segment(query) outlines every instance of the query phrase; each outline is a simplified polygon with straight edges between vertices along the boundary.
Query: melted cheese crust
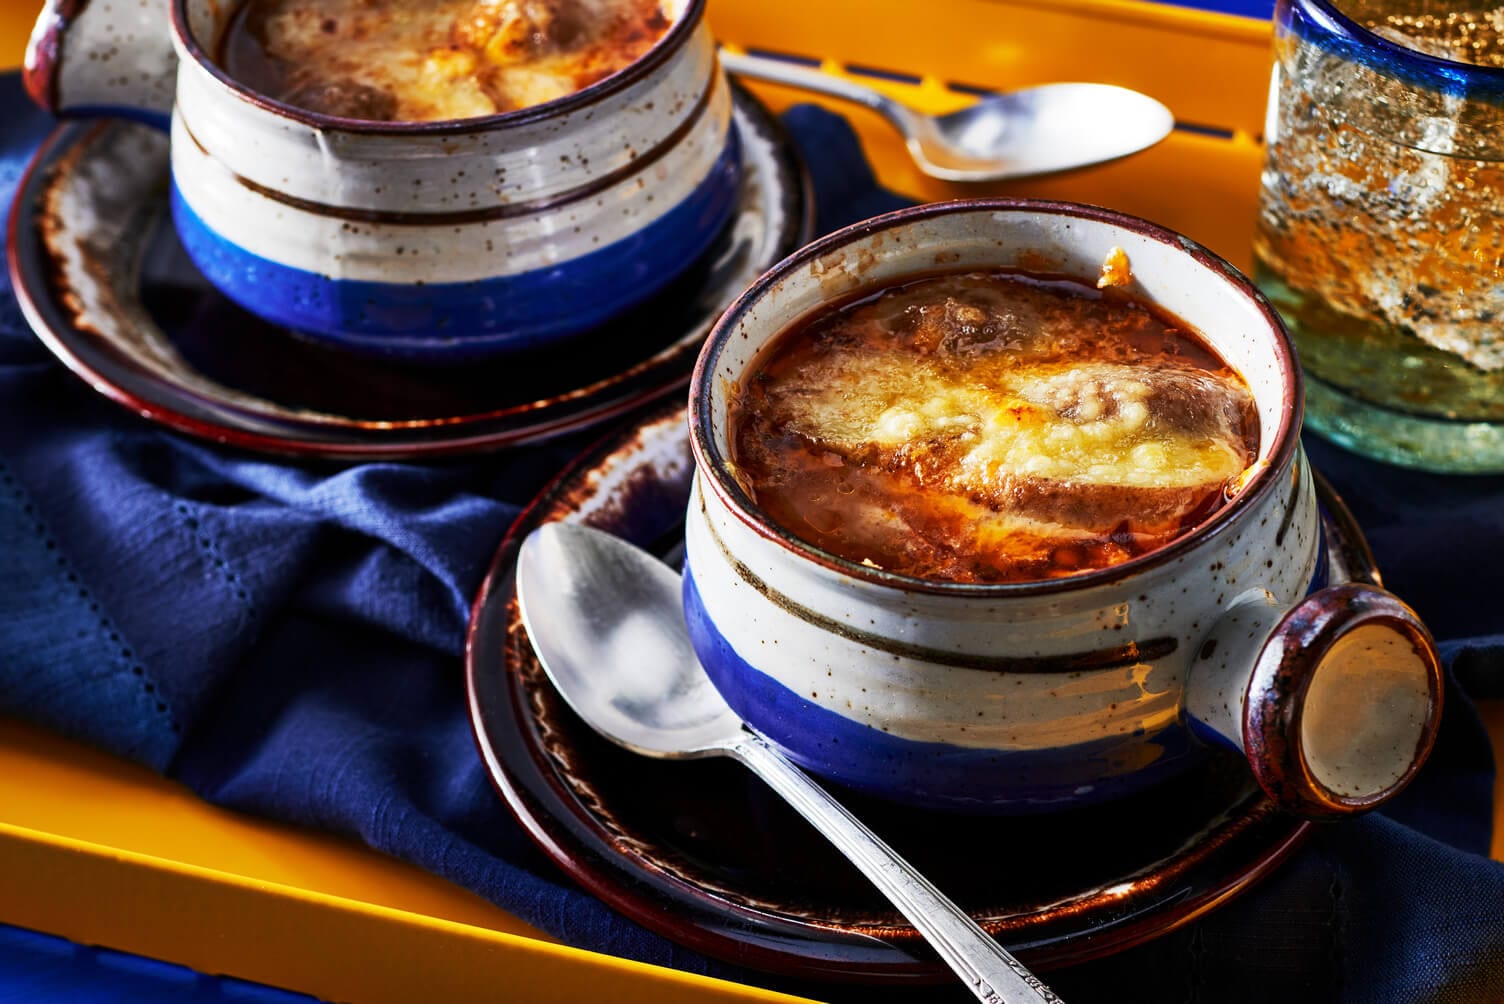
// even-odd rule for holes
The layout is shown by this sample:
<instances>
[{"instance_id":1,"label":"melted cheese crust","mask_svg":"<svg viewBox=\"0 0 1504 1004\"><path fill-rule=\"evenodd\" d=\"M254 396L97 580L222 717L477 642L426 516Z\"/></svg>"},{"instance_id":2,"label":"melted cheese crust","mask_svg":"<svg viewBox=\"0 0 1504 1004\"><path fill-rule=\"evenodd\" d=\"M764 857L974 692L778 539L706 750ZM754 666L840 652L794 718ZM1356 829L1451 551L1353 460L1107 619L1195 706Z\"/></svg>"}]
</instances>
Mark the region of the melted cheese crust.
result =
<instances>
[{"instance_id":1,"label":"melted cheese crust","mask_svg":"<svg viewBox=\"0 0 1504 1004\"><path fill-rule=\"evenodd\" d=\"M572 93L627 66L650 48L671 24L656 0L249 0L225 35L220 62L233 77L278 100L324 114L375 120L433 121L489 115L544 103Z\"/></svg>"},{"instance_id":2,"label":"melted cheese crust","mask_svg":"<svg viewBox=\"0 0 1504 1004\"><path fill-rule=\"evenodd\" d=\"M857 561L931 578L986 582L1048 577L1114 564L1167 542L1214 510L1257 453L1257 423L1251 396L1238 378L1188 331L1119 292L1100 294L1080 284L1038 282L1021 276L973 274L926 279L821 318L778 339L732 409L733 456L741 481L777 522L828 550Z\"/></svg>"},{"instance_id":3,"label":"melted cheese crust","mask_svg":"<svg viewBox=\"0 0 1504 1004\"><path fill-rule=\"evenodd\" d=\"M1227 422L1217 429L1169 423L1155 411L1156 389L1169 387L1194 395L1218 395L1226 386L1192 370L1164 370L1147 375L1141 367L1112 363L1050 364L1013 369L1001 385L983 384L946 369L920 365L895 354L867 353L803 369L790 383L783 416L790 430L849 457L873 448L923 464L928 461L955 489L983 495L1009 477L1045 478L1085 485L1119 485L1146 488L1179 488L1225 481L1241 473L1247 461Z\"/></svg>"}]
</instances>

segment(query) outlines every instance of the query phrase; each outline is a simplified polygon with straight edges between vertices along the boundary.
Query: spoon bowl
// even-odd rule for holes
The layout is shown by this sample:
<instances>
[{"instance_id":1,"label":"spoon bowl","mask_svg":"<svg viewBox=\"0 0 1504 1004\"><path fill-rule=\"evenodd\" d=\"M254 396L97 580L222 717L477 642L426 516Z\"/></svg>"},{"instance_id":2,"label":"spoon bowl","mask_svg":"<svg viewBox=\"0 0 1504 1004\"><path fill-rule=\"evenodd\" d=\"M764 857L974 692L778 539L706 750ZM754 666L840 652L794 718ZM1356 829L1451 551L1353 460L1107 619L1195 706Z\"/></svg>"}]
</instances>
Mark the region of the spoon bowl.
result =
<instances>
[{"instance_id":1,"label":"spoon bowl","mask_svg":"<svg viewBox=\"0 0 1504 1004\"><path fill-rule=\"evenodd\" d=\"M642 755L670 759L729 755L754 771L849 858L916 927L980 1000L991 1002L1058 1002L1059 998L964 913L830 795L745 725L720 695L694 655L681 612L679 576L666 565L624 540L579 524L550 523L534 529L524 541L517 559L517 598L521 619L545 672L576 715L605 738Z\"/></svg>"},{"instance_id":2,"label":"spoon bowl","mask_svg":"<svg viewBox=\"0 0 1504 1004\"><path fill-rule=\"evenodd\" d=\"M881 114L898 129L917 165L929 176L956 182L989 182L1048 174L1110 161L1146 149L1163 139L1173 129L1174 117L1162 103L1142 93L1117 85L1077 82L1048 84L984 97L968 107L941 116L928 115L853 81L786 61L722 50L720 59L728 72L825 94L865 106Z\"/></svg>"},{"instance_id":3,"label":"spoon bowl","mask_svg":"<svg viewBox=\"0 0 1504 1004\"><path fill-rule=\"evenodd\" d=\"M742 737L744 725L701 668L684 629L679 605L680 577L671 568L616 537L570 524L546 524L527 538L518 556L517 580L520 615L548 676L575 714L608 739L639 754L668 759L688 759L723 754L724 747Z\"/></svg>"}]
</instances>

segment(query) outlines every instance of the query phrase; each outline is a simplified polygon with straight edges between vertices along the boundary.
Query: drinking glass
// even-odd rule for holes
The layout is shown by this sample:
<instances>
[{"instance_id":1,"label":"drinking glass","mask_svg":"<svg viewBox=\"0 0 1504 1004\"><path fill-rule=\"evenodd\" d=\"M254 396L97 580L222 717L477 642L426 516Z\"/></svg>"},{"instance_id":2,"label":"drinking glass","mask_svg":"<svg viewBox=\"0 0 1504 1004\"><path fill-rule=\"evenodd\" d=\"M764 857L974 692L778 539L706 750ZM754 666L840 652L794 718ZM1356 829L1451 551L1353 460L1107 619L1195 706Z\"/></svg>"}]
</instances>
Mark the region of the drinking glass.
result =
<instances>
[{"instance_id":1,"label":"drinking glass","mask_svg":"<svg viewBox=\"0 0 1504 1004\"><path fill-rule=\"evenodd\" d=\"M1291 329L1306 376L1306 420L1310 428L1361 453L1407 466L1454 472L1504 471L1504 96L1504 4L1411 0L1279 0L1259 218L1255 240L1255 278Z\"/></svg>"}]
</instances>

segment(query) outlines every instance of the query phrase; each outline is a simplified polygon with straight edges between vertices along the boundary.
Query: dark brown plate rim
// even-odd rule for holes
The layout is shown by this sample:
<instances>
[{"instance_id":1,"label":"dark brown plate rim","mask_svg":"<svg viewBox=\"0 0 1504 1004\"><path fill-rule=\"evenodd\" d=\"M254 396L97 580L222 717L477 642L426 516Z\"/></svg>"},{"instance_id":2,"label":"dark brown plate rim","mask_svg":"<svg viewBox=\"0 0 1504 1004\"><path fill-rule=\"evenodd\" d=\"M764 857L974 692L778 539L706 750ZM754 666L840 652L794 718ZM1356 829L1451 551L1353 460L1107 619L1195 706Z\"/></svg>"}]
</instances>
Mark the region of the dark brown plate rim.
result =
<instances>
[{"instance_id":1,"label":"dark brown plate rim","mask_svg":"<svg viewBox=\"0 0 1504 1004\"><path fill-rule=\"evenodd\" d=\"M45 347L96 392L148 420L199 439L261 453L328 460L394 460L447 457L533 443L577 431L637 409L686 387L701 345L719 311L707 312L694 337L685 337L636 364L592 383L540 399L511 403L492 410L416 422L355 421L331 423L258 413L209 397L142 369L128 352L72 324L50 278L50 259L37 232L38 208L53 165L102 126L98 123L72 123L57 127L34 153L13 199L7 236L7 261L12 285L27 321ZM814 209L809 177L780 121L746 89L733 86L738 112L773 147L779 181L769 183L770 197L782 201L784 228L770 237L758 267L769 267L810 238ZM741 289L725 290L727 304Z\"/></svg>"},{"instance_id":2,"label":"dark brown plate rim","mask_svg":"<svg viewBox=\"0 0 1504 1004\"><path fill-rule=\"evenodd\" d=\"M583 887L631 919L683 946L750 968L792 977L853 982L945 982L951 972L925 949L917 932L903 923L880 929L845 927L838 921L815 923L729 901L692 877L646 860L592 813L561 775L539 739L538 724L521 688L516 650L527 641L515 608L512 577L516 551L529 531L546 521L574 516L599 490L599 472L654 436L681 435L689 448L683 404L660 406L601 439L544 489L510 527L475 598L466 640L466 681L471 721L480 755L501 798L538 846ZM1031 966L1044 970L1101 958L1161 936L1217 908L1270 873L1302 843L1312 825L1282 813L1261 799L1230 810L1225 821L1211 815L1198 840L1122 882L1021 915L981 918L984 926ZM1342 501L1318 473L1316 479L1328 545L1354 580L1377 581L1372 556ZM594 524L609 529L624 513L609 504Z\"/></svg>"}]
</instances>

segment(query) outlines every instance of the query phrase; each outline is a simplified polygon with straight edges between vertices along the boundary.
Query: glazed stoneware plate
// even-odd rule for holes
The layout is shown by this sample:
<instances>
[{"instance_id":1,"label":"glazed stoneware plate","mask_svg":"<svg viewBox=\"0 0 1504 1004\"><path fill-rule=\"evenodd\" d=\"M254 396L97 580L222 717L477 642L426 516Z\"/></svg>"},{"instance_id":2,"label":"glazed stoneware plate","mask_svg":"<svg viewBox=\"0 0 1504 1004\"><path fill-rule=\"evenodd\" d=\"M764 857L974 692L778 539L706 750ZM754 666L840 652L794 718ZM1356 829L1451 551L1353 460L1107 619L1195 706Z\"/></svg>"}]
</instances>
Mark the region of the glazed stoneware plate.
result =
<instances>
[{"instance_id":1,"label":"glazed stoneware plate","mask_svg":"<svg viewBox=\"0 0 1504 1004\"><path fill-rule=\"evenodd\" d=\"M186 258L168 216L167 136L146 126L115 121L62 127L40 148L17 194L7 251L13 281L27 319L49 349L101 394L163 425L210 440L273 453L334 458L396 458L443 455L525 443L574 430L625 412L685 384L714 317L758 274L809 239L813 209L804 172L775 118L746 92L737 88L735 113L745 164L738 211L705 257L664 291L616 321L548 350L502 360L426 366L359 356L304 340L241 309L208 283Z\"/></svg>"},{"instance_id":2,"label":"glazed stoneware plate","mask_svg":"<svg viewBox=\"0 0 1504 1004\"><path fill-rule=\"evenodd\" d=\"M605 439L545 490L509 532L475 601L466 647L471 720L484 759L500 795L541 848L590 891L648 928L708 955L783 975L853 981L947 981L951 976L917 934L823 839L738 764L716 760L666 762L631 756L592 733L558 698L535 658L518 614L513 587L515 552L531 528L554 519L583 521L644 545L676 563L682 554L683 514L693 471L684 411L667 407ZM1297 846L1309 825L1279 811L1264 798L1240 757L1219 754L1179 778L1118 803L1023 819L970 817L898 807L848 794L842 800L1030 966L1047 968L1103 956L1160 935L1210 910L1267 874ZM1322 484L1320 488L1330 560L1356 581L1375 581L1371 557L1339 500ZM986 868L985 861L1028 862L1028 867Z\"/></svg>"}]
</instances>

